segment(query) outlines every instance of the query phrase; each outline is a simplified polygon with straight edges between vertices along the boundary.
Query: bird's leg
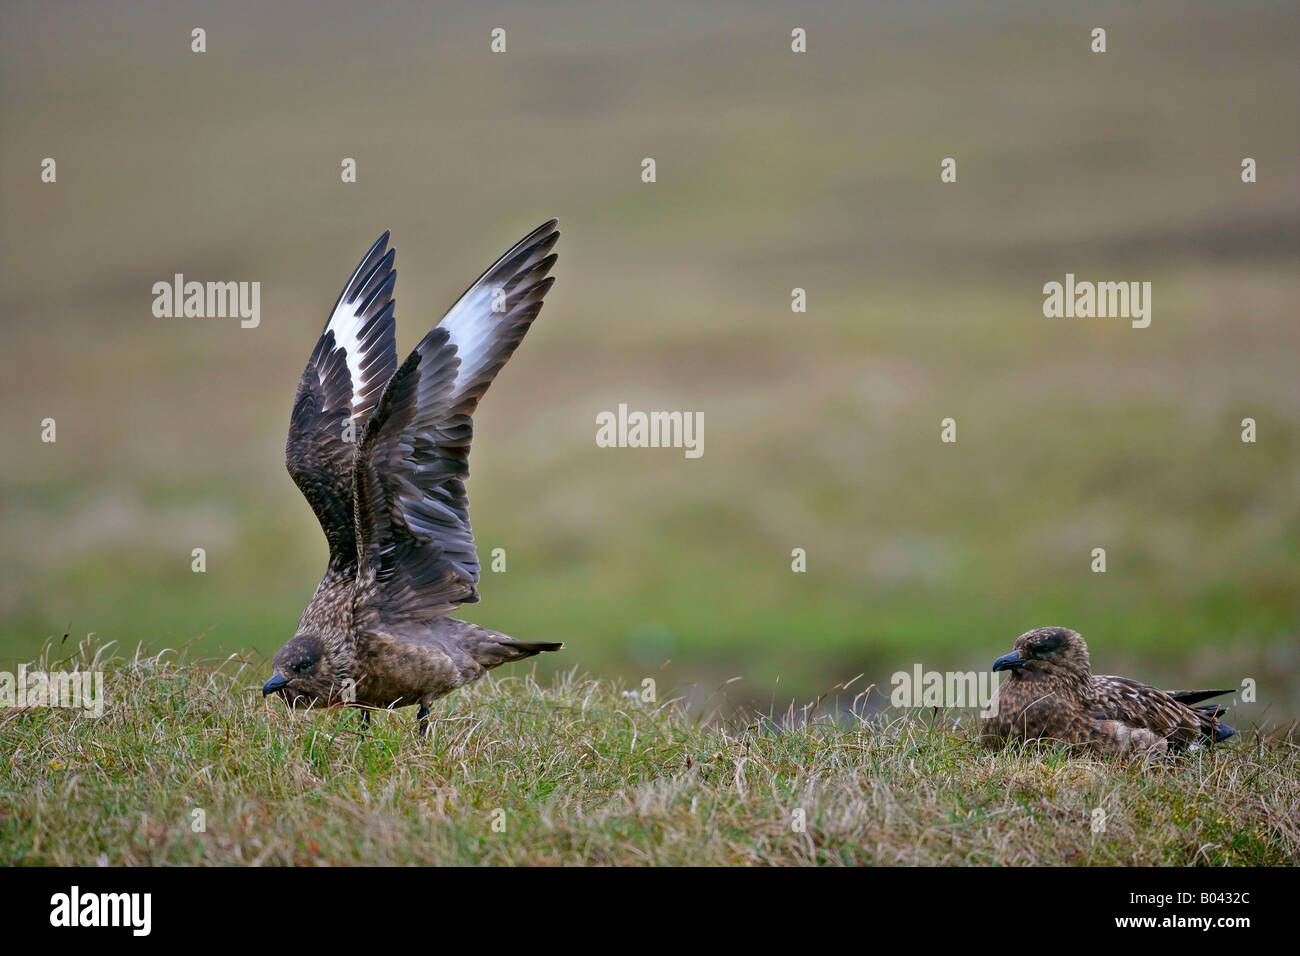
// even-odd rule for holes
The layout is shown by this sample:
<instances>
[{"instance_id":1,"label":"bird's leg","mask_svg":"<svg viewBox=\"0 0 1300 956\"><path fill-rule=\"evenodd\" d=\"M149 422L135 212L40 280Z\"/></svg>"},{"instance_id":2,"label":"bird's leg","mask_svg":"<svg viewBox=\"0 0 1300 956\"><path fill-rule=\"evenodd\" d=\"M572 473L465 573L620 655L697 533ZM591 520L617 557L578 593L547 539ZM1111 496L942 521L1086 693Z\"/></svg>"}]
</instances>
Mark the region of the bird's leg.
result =
<instances>
[{"instance_id":1,"label":"bird's leg","mask_svg":"<svg viewBox=\"0 0 1300 956\"><path fill-rule=\"evenodd\" d=\"M418 712L417 717L419 721L419 729L418 733L421 740L426 736L428 725L429 710L428 706L422 704Z\"/></svg>"},{"instance_id":2,"label":"bird's leg","mask_svg":"<svg viewBox=\"0 0 1300 956\"><path fill-rule=\"evenodd\" d=\"M361 717L362 733L366 732L370 729L371 713L369 709L361 709Z\"/></svg>"}]
</instances>

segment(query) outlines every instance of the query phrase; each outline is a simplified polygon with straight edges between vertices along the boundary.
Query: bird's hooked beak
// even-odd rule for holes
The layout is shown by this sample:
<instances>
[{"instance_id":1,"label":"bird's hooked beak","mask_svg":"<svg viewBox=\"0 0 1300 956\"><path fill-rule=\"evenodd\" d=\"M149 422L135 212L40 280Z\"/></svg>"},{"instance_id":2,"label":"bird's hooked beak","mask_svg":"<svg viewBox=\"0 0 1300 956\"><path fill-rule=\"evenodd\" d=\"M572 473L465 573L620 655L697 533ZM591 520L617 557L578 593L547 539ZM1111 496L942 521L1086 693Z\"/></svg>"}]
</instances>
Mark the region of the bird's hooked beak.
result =
<instances>
[{"instance_id":1,"label":"bird's hooked beak","mask_svg":"<svg viewBox=\"0 0 1300 956\"><path fill-rule=\"evenodd\" d=\"M1022 667L1027 663L1026 659L1021 657L1019 651L1014 651L998 658L993 662L992 670L995 672L1006 670L1017 670Z\"/></svg>"},{"instance_id":2,"label":"bird's hooked beak","mask_svg":"<svg viewBox=\"0 0 1300 956\"><path fill-rule=\"evenodd\" d=\"M290 682L284 676L277 672L263 684L263 697L267 696L287 686Z\"/></svg>"}]
</instances>

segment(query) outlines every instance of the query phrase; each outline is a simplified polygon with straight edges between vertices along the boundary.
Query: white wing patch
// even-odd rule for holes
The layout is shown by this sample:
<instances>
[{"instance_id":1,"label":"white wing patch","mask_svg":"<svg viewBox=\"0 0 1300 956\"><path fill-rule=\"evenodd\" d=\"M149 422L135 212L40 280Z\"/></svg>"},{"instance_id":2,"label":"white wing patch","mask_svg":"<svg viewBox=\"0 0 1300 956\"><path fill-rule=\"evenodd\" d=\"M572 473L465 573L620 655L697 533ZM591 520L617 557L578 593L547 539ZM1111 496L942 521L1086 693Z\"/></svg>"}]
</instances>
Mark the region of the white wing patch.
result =
<instances>
[{"instance_id":1,"label":"white wing patch","mask_svg":"<svg viewBox=\"0 0 1300 956\"><path fill-rule=\"evenodd\" d=\"M457 391L466 382L473 381L489 356L497 327L509 317L509 302L505 300L505 311L494 312L491 306L503 289L475 285L448 312L438 325L448 331L450 342L456 347L460 362L457 378Z\"/></svg>"},{"instance_id":2,"label":"white wing patch","mask_svg":"<svg viewBox=\"0 0 1300 956\"><path fill-rule=\"evenodd\" d=\"M351 417L355 420L367 384L361 362L363 355L361 332L365 322L357 313L360 303L355 302L350 305L340 302L326 328L326 332L333 332L335 345L333 351L343 350L352 385ZM324 384L323 373L321 379Z\"/></svg>"},{"instance_id":3,"label":"white wing patch","mask_svg":"<svg viewBox=\"0 0 1300 956\"><path fill-rule=\"evenodd\" d=\"M371 248L354 271L338 300L324 331L322 341L332 334L333 344L327 360L319 362L317 366L321 384L325 383L331 367L341 358L347 367L351 389L349 408L351 421L358 422L372 411L386 382L396 367L392 297L396 276L394 265L395 251L387 249L389 235L386 231Z\"/></svg>"},{"instance_id":4,"label":"white wing patch","mask_svg":"<svg viewBox=\"0 0 1300 956\"><path fill-rule=\"evenodd\" d=\"M437 327L446 331L460 361L452 393L459 397L485 387L517 345L540 308L541 301L553 280L545 278L556 258L551 251L559 237L555 220L550 220L531 232L494 263L460 298L447 312Z\"/></svg>"}]
</instances>

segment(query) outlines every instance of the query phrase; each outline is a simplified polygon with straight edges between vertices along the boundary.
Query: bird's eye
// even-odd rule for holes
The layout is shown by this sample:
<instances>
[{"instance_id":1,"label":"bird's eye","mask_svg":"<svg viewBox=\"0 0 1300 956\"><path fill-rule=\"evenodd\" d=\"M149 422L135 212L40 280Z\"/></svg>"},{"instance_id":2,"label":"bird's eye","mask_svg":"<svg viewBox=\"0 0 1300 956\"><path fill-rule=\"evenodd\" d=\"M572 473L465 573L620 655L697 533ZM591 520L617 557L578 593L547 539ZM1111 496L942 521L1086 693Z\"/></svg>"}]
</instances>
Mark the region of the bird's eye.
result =
<instances>
[{"instance_id":1,"label":"bird's eye","mask_svg":"<svg viewBox=\"0 0 1300 956\"><path fill-rule=\"evenodd\" d=\"M304 659L297 662L292 669L297 673L303 673L311 669L312 663L310 660Z\"/></svg>"}]
</instances>

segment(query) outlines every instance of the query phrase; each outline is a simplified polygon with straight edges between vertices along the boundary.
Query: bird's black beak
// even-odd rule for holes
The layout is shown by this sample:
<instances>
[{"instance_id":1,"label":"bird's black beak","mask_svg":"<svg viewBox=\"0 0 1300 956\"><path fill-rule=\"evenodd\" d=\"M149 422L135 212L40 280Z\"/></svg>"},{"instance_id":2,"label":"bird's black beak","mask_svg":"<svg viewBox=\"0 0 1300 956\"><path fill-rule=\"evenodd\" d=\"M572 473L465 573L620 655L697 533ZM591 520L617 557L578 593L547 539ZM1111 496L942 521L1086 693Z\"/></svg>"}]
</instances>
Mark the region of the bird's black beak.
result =
<instances>
[{"instance_id":1,"label":"bird's black beak","mask_svg":"<svg viewBox=\"0 0 1300 956\"><path fill-rule=\"evenodd\" d=\"M995 672L1006 670L1017 670L1028 662L1021 657L1018 651L1014 651L996 659L991 669Z\"/></svg>"},{"instance_id":2,"label":"bird's black beak","mask_svg":"<svg viewBox=\"0 0 1300 956\"><path fill-rule=\"evenodd\" d=\"M287 679L277 672L263 684L263 697L267 696L287 686L290 683Z\"/></svg>"}]
</instances>

